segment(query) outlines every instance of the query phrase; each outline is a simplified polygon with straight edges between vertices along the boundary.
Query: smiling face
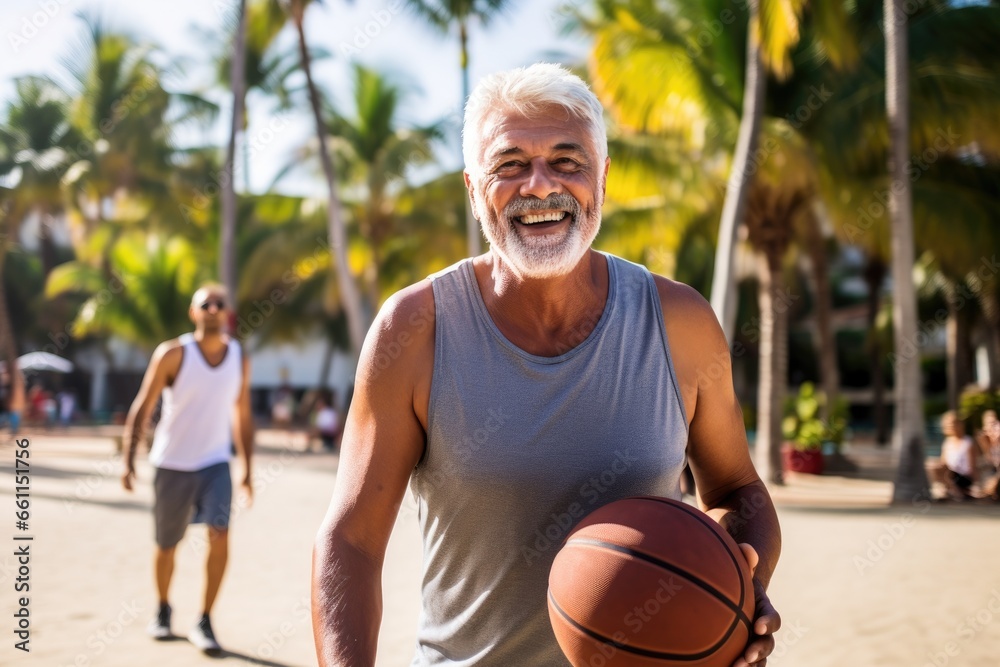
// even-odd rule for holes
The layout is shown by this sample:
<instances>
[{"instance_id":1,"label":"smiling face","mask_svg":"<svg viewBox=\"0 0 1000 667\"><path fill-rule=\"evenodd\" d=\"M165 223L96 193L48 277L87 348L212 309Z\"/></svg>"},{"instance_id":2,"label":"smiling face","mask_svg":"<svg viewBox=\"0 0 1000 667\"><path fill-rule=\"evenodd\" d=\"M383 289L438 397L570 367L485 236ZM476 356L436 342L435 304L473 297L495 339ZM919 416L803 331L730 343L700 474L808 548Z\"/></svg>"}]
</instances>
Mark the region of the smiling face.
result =
<instances>
[{"instance_id":1,"label":"smiling face","mask_svg":"<svg viewBox=\"0 0 1000 667\"><path fill-rule=\"evenodd\" d=\"M568 274L582 259L599 231L609 160L600 158L585 123L558 106L548 106L530 118L519 114L495 114L483 129L479 166L466 179L474 211L493 250L517 275L526 278L545 278Z\"/></svg>"}]
</instances>

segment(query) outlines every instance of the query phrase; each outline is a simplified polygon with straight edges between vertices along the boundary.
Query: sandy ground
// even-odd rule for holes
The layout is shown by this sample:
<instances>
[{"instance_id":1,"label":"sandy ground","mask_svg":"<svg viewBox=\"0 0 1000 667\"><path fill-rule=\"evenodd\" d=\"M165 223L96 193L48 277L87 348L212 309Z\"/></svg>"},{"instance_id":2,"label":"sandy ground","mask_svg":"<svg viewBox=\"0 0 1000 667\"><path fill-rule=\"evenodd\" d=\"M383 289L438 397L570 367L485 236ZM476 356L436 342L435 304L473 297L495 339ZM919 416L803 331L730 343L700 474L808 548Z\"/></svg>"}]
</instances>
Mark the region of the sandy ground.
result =
<instances>
[{"instance_id":1,"label":"sandy ground","mask_svg":"<svg viewBox=\"0 0 1000 667\"><path fill-rule=\"evenodd\" d=\"M137 492L129 496L118 486L119 467L110 438L84 433L31 435L31 520L27 534L15 529L13 444L7 438L0 446L0 514L7 517L0 557L0 663L53 666L226 664L315 665L308 611L309 562L312 539L327 505L335 480L336 456L301 453L282 433L261 432L256 503L233 518L230 568L212 619L218 636L229 652L221 660L204 657L184 639L200 608L204 528L193 528L179 550L173 593L175 641L155 643L144 634L155 605L152 571L151 473L142 461ZM850 666L997 666L1000 660L1000 507L972 504L885 506L891 487L883 480L884 457L859 451L868 479L795 477L775 494L785 537L782 558L770 592L785 621L771 665L803 667ZM390 544L384 577L385 605L378 665L407 665L412 652L419 597L419 537L412 509L403 509ZM13 615L17 607L15 546L14 535L31 534L30 654L14 649Z\"/></svg>"}]
</instances>

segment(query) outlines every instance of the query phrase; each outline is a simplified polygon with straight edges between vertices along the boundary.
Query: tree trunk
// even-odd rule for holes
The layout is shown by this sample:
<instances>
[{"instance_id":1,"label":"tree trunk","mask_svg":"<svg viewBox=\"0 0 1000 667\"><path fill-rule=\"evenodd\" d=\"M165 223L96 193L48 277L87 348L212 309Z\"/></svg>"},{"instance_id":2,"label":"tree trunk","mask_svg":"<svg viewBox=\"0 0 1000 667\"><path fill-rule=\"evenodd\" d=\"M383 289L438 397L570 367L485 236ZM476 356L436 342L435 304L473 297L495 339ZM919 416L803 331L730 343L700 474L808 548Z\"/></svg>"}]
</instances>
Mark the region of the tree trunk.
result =
<instances>
[{"instance_id":1,"label":"tree trunk","mask_svg":"<svg viewBox=\"0 0 1000 667\"><path fill-rule=\"evenodd\" d=\"M881 310L881 289L888 268L879 256L869 255L865 268L864 276L868 289L868 298L867 319L869 335L869 349L872 384L872 411L875 428L875 440L877 444L884 445L889 442L889 432L885 396L885 378L881 340L876 329L878 315Z\"/></svg>"},{"instance_id":2,"label":"tree trunk","mask_svg":"<svg viewBox=\"0 0 1000 667\"><path fill-rule=\"evenodd\" d=\"M976 291L977 300L984 317L986 332L986 343L988 350L989 372L989 387L994 388L1000 386L1000 301L997 294L986 289L981 284Z\"/></svg>"},{"instance_id":3,"label":"tree trunk","mask_svg":"<svg viewBox=\"0 0 1000 667\"><path fill-rule=\"evenodd\" d=\"M18 355L18 351L6 298L6 286L3 280L3 274L8 246L8 238L0 233L0 359L7 361L7 368L12 370L14 362Z\"/></svg>"},{"instance_id":4,"label":"tree trunk","mask_svg":"<svg viewBox=\"0 0 1000 667\"><path fill-rule=\"evenodd\" d=\"M960 319L955 297L954 285L949 285L945 290L945 298L948 310L946 325L946 366L948 408L955 411L958 407L958 399L960 388L958 348L958 343L960 335Z\"/></svg>"},{"instance_id":5,"label":"tree trunk","mask_svg":"<svg viewBox=\"0 0 1000 667\"><path fill-rule=\"evenodd\" d=\"M308 92L315 123L321 161L329 192L328 217L328 231L342 304L347 319L352 355L355 360L359 358L364 339L366 328L364 324L359 293L348 265L345 224L342 215L335 170L326 140L326 131L321 112L319 95L312 77L311 63L304 31L304 17L300 14L294 17L298 34L298 44L302 66L306 79Z\"/></svg>"},{"instance_id":6,"label":"tree trunk","mask_svg":"<svg viewBox=\"0 0 1000 667\"><path fill-rule=\"evenodd\" d=\"M51 228L52 216L47 207L43 207L39 212L39 249L42 265L43 276L46 280L49 274L55 266L57 261L55 244L52 237Z\"/></svg>"},{"instance_id":7,"label":"tree trunk","mask_svg":"<svg viewBox=\"0 0 1000 667\"><path fill-rule=\"evenodd\" d=\"M735 248L738 226L743 220L747 197L757 166L750 161L757 149L759 130L764 108L766 85L766 74L763 68L760 50L759 17L759 0L749 0L747 4L749 12L749 17L742 116L720 223L711 294L711 304L722 326L727 339L731 341L734 332L738 297L734 268Z\"/></svg>"},{"instance_id":8,"label":"tree trunk","mask_svg":"<svg viewBox=\"0 0 1000 667\"><path fill-rule=\"evenodd\" d=\"M826 248L818 216L811 213L807 232L808 236L807 245L812 267L813 280L815 291L816 325L816 342L819 359L821 386L826 398L821 415L823 419L828 421L839 392L839 377L835 334L832 323L832 299Z\"/></svg>"},{"instance_id":9,"label":"tree trunk","mask_svg":"<svg viewBox=\"0 0 1000 667\"><path fill-rule=\"evenodd\" d=\"M763 253L758 253L759 282L759 301L761 321L758 398L758 421L756 445L756 459L758 472L762 479L770 484L784 484L780 449L783 443L781 424L787 379L787 346L788 306L783 302L784 291L783 276L780 257L769 257Z\"/></svg>"},{"instance_id":10,"label":"tree trunk","mask_svg":"<svg viewBox=\"0 0 1000 667\"><path fill-rule=\"evenodd\" d=\"M884 0L884 21L886 37L886 95L890 141L889 160L890 187L889 208L891 223L892 275L894 288L893 311L895 348L894 361L896 401L893 449L898 465L893 492L893 502L909 503L930 498L929 485L924 465L924 426L922 414L922 393L916 305L916 292L911 272L914 264L914 240L911 183L906 173L909 151L909 122L907 17L904 6L906 0Z\"/></svg>"},{"instance_id":11,"label":"tree trunk","mask_svg":"<svg viewBox=\"0 0 1000 667\"><path fill-rule=\"evenodd\" d=\"M373 219L369 235L369 240L371 255L371 260L365 270L365 280L368 292L368 298L370 302L371 312L377 312L381 295L380 282L380 270L383 259L381 250L383 245L379 230L381 222L376 218L377 213L369 211Z\"/></svg>"},{"instance_id":12,"label":"tree trunk","mask_svg":"<svg viewBox=\"0 0 1000 667\"><path fill-rule=\"evenodd\" d=\"M332 338L327 337L326 343L320 369L320 373L317 386L321 389L329 389L329 374L331 369L335 346Z\"/></svg>"},{"instance_id":13,"label":"tree trunk","mask_svg":"<svg viewBox=\"0 0 1000 667\"><path fill-rule=\"evenodd\" d=\"M237 201L235 189L235 155L238 134L243 125L245 98L245 51L246 29L246 0L240 0L238 8L238 22L234 37L230 71L233 105L228 144L222 178L222 195L221 200L222 212L219 255L219 273L221 281L229 293L229 298L235 306L237 295L237 284L235 254L235 232L237 221Z\"/></svg>"},{"instance_id":14,"label":"tree trunk","mask_svg":"<svg viewBox=\"0 0 1000 667\"><path fill-rule=\"evenodd\" d=\"M250 159L249 142L245 140L241 142L241 151L243 166L243 171L244 193L251 193ZM244 104L243 102L244 114L241 130L245 137L249 125L249 121L247 113L245 101L246 95L246 88L244 84Z\"/></svg>"},{"instance_id":15,"label":"tree trunk","mask_svg":"<svg viewBox=\"0 0 1000 667\"><path fill-rule=\"evenodd\" d=\"M460 60L462 79L462 111L463 117L470 94L468 42L468 28L466 23L463 19L459 24L460 52ZM465 201L467 232L467 251L470 258L481 254L481 238L479 222L474 217L470 201L467 196Z\"/></svg>"}]
</instances>

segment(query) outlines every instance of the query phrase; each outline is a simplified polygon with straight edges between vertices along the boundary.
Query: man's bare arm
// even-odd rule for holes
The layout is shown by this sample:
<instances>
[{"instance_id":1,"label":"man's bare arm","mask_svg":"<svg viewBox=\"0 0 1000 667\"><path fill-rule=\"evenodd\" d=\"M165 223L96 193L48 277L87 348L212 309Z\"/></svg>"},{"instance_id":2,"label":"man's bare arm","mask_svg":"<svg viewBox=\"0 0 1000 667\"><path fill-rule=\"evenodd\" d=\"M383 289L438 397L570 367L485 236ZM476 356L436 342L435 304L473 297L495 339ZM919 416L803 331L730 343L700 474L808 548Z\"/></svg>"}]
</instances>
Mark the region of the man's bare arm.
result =
<instances>
[{"instance_id":1,"label":"man's bare arm","mask_svg":"<svg viewBox=\"0 0 1000 667\"><path fill-rule=\"evenodd\" d=\"M247 503L252 502L252 468L251 464L254 440L254 429L250 391L250 364L248 356L244 354L242 358L242 375L241 390L233 411L233 436L236 449L243 461L244 470L241 485Z\"/></svg>"},{"instance_id":2,"label":"man's bare arm","mask_svg":"<svg viewBox=\"0 0 1000 667\"><path fill-rule=\"evenodd\" d=\"M761 664L774 648L773 634L780 626L780 618L767 597L766 590L780 555L781 541L780 528L772 501L751 460L741 410L733 385L729 346L711 308L697 292L687 286L662 279L657 280L664 312L671 315L665 321L673 358L689 422L688 456L702 508L728 532L740 546L753 574L756 603L753 637L744 654L735 664L739 667Z\"/></svg>"},{"instance_id":3,"label":"man's bare arm","mask_svg":"<svg viewBox=\"0 0 1000 667\"><path fill-rule=\"evenodd\" d=\"M332 502L318 534L314 551L312 588L314 637L320 666L362 667L374 665L382 607L381 575L386 546L412 470L422 455L425 441L426 393L433 361L433 323L426 314L433 311L433 299L429 283L424 282L408 289L388 300L368 334L358 367L355 392L345 426L337 481Z\"/></svg>"},{"instance_id":4,"label":"man's bare arm","mask_svg":"<svg viewBox=\"0 0 1000 667\"><path fill-rule=\"evenodd\" d=\"M123 436L124 458L124 470L122 478L123 487L127 490L132 490L132 485L135 475L134 461L139 442L143 439L149 415L171 377L175 375L183 352L175 341L167 341L158 346L154 352L137 395L132 404L126 419Z\"/></svg>"}]
</instances>

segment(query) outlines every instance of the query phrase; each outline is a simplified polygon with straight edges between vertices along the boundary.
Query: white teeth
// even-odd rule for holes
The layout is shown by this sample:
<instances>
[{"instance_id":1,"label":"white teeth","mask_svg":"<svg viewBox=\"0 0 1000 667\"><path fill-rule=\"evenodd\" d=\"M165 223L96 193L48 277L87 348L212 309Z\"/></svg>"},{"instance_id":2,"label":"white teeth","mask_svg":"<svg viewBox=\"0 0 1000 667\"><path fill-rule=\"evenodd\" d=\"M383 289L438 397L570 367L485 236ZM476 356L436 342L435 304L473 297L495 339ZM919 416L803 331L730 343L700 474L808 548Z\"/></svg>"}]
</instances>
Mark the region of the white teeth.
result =
<instances>
[{"instance_id":1,"label":"white teeth","mask_svg":"<svg viewBox=\"0 0 1000 667\"><path fill-rule=\"evenodd\" d=\"M553 212L524 216L520 218L521 222L525 224L535 224L545 222L561 220L566 215L565 211L555 211Z\"/></svg>"}]
</instances>

